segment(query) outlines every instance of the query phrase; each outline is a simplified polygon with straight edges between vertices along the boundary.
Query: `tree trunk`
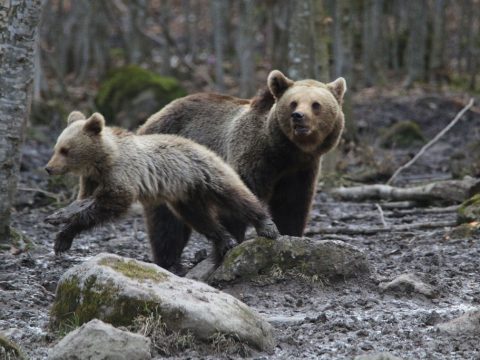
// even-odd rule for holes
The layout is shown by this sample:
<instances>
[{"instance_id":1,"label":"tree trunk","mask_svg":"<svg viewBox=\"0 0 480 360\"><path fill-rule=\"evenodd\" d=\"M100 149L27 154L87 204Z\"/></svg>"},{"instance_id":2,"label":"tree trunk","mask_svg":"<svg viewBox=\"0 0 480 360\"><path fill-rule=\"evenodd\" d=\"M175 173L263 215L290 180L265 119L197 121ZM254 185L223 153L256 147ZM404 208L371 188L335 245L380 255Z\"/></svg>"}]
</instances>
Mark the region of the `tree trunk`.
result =
<instances>
[{"instance_id":1,"label":"tree trunk","mask_svg":"<svg viewBox=\"0 0 480 360\"><path fill-rule=\"evenodd\" d=\"M330 58L329 54L328 47L330 41L329 30L331 22L326 13L325 7L324 0L315 0L314 4L315 6L315 30L318 39L316 47L317 72L319 76L319 80L325 82L330 78L330 69L329 62Z\"/></svg>"},{"instance_id":2,"label":"tree trunk","mask_svg":"<svg viewBox=\"0 0 480 360\"><path fill-rule=\"evenodd\" d=\"M427 25L427 5L426 0L417 0L408 2L408 6L410 25L410 29L407 48L407 68L408 72L406 84L408 86L417 81L421 81L425 80L425 63L426 47Z\"/></svg>"},{"instance_id":3,"label":"tree trunk","mask_svg":"<svg viewBox=\"0 0 480 360\"><path fill-rule=\"evenodd\" d=\"M312 14L314 14L314 5L313 0L294 1L295 7L291 19L290 34L288 45L289 68L288 73L289 77L295 80L310 78L317 79L316 62L315 56L316 54L315 48L316 40L315 28Z\"/></svg>"},{"instance_id":4,"label":"tree trunk","mask_svg":"<svg viewBox=\"0 0 480 360\"><path fill-rule=\"evenodd\" d=\"M211 0L211 11L213 23L213 36L215 59L215 80L218 91L222 92L225 90L223 65L224 59L225 30L225 20L227 7L224 0Z\"/></svg>"},{"instance_id":5,"label":"tree trunk","mask_svg":"<svg viewBox=\"0 0 480 360\"><path fill-rule=\"evenodd\" d=\"M39 22L42 4L42 0L12 0L7 2L3 1L0 6L0 134L3 134L0 138L0 242L6 243L9 239L9 233L10 211L15 192L20 162L20 148L23 138L25 125L29 115L34 73L34 63L37 33L37 26Z\"/></svg>"},{"instance_id":6,"label":"tree trunk","mask_svg":"<svg viewBox=\"0 0 480 360\"><path fill-rule=\"evenodd\" d=\"M254 49L255 25L254 18L255 5L253 0L243 0L239 3L240 7L240 12L236 46L240 67L240 97L246 98L254 95L255 91L255 78L254 73L255 67L253 55Z\"/></svg>"},{"instance_id":7,"label":"tree trunk","mask_svg":"<svg viewBox=\"0 0 480 360\"><path fill-rule=\"evenodd\" d=\"M444 47L445 25L445 12L446 0L435 0L433 12L433 28L431 49L429 67L429 78L431 83L438 83L442 80L439 75L443 72L445 67L444 60Z\"/></svg>"}]
</instances>

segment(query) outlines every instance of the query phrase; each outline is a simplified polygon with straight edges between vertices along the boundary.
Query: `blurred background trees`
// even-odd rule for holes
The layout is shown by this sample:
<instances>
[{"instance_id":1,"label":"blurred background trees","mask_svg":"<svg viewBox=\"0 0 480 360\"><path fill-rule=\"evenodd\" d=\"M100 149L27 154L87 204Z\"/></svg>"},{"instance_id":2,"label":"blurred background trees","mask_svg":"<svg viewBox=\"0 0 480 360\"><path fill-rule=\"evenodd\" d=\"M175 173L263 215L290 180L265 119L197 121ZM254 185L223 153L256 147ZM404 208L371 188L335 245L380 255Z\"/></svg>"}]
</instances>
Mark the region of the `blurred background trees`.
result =
<instances>
[{"instance_id":1,"label":"blurred background trees","mask_svg":"<svg viewBox=\"0 0 480 360\"><path fill-rule=\"evenodd\" d=\"M76 96L75 87L83 83L91 86L83 93L87 97L112 69L128 64L136 64L166 76L173 76L185 83L188 89L226 91L247 97L252 96L257 88L265 84L265 75L271 68L280 68L294 78L309 76L325 81L341 75L347 78L351 88L399 83L409 87L416 82L423 82L438 86L448 84L477 90L478 53L480 48L479 19L480 2L476 0L423 0L413 1L391 0L303 0L299 1L277 0L254 1L250 0L92 0L47 0L44 13L36 79L36 97L56 92L68 96Z\"/></svg>"}]
</instances>

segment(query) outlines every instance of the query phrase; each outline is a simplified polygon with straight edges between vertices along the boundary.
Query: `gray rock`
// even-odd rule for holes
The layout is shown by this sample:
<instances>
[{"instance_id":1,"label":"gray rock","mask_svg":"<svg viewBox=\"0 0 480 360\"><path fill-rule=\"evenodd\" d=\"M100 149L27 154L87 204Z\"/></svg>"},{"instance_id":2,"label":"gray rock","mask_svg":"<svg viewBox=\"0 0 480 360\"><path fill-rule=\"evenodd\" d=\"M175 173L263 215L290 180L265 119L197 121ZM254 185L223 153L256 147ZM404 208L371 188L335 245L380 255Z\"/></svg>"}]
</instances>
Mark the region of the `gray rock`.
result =
<instances>
[{"instance_id":1,"label":"gray rock","mask_svg":"<svg viewBox=\"0 0 480 360\"><path fill-rule=\"evenodd\" d=\"M274 344L271 326L249 307L232 296L222 292L203 283L177 276L155 265L133 260L110 254L99 254L90 260L67 271L60 280L56 292L56 299L52 308L52 323L58 326L73 319L83 323L95 318L108 322L116 326L123 325L130 325L138 315L148 315L154 312L158 314L169 330L176 331L188 331L200 340L208 340L219 333L239 340L264 351L273 352Z\"/></svg>"},{"instance_id":2,"label":"gray rock","mask_svg":"<svg viewBox=\"0 0 480 360\"><path fill-rule=\"evenodd\" d=\"M402 360L402 359L388 352L381 352L377 353L370 353L362 355L357 356L353 359L355 360Z\"/></svg>"},{"instance_id":3,"label":"gray rock","mask_svg":"<svg viewBox=\"0 0 480 360\"><path fill-rule=\"evenodd\" d=\"M218 283L252 279L262 273L267 273L271 270L286 272L292 271L310 277L316 276L321 278L338 279L343 279L362 276L369 273L369 266L365 254L355 247L340 241L333 240L315 241L311 239L286 236L281 236L275 240L263 238L258 238L244 242L231 250L226 255L223 262L207 280L211 283Z\"/></svg>"},{"instance_id":4,"label":"gray rock","mask_svg":"<svg viewBox=\"0 0 480 360\"><path fill-rule=\"evenodd\" d=\"M480 335L480 309L471 311L464 314L447 322L438 325L437 327L439 331L450 335L477 334Z\"/></svg>"},{"instance_id":5,"label":"gray rock","mask_svg":"<svg viewBox=\"0 0 480 360\"><path fill-rule=\"evenodd\" d=\"M403 295L418 294L423 295L429 298L434 298L437 294L435 290L431 285L427 284L421 280L419 276L413 273L406 273L400 275L391 281L387 282L380 283L380 288L384 291L397 293Z\"/></svg>"},{"instance_id":6,"label":"gray rock","mask_svg":"<svg viewBox=\"0 0 480 360\"><path fill-rule=\"evenodd\" d=\"M48 360L85 360L89 359L142 360L151 359L150 346L150 340L143 336L125 331L120 330L99 320L94 319L68 334L56 345L50 351Z\"/></svg>"}]
</instances>

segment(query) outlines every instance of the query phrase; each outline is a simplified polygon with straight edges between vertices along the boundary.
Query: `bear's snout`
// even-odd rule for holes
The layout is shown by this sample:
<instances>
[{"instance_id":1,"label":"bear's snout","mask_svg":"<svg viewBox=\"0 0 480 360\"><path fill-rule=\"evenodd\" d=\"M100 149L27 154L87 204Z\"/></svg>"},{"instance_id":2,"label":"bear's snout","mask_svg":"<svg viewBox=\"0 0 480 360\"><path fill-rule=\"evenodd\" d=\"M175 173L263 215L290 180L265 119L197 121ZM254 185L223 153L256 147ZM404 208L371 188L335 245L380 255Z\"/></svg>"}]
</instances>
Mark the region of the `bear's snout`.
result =
<instances>
[{"instance_id":1,"label":"bear's snout","mask_svg":"<svg viewBox=\"0 0 480 360\"><path fill-rule=\"evenodd\" d=\"M52 175L53 170L49 167L47 166L46 165L45 170L48 174L48 175Z\"/></svg>"},{"instance_id":2,"label":"bear's snout","mask_svg":"<svg viewBox=\"0 0 480 360\"><path fill-rule=\"evenodd\" d=\"M294 123L302 123L305 116L306 115L302 112L296 111L291 114Z\"/></svg>"}]
</instances>

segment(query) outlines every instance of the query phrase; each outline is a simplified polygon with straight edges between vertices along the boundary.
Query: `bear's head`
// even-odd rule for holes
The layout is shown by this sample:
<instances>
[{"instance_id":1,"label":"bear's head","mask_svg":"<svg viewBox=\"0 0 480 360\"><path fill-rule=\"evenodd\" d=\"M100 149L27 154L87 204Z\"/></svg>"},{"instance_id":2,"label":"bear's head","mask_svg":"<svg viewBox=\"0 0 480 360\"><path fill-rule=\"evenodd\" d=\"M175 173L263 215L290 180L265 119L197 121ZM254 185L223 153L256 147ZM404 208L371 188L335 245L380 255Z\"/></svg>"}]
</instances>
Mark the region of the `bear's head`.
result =
<instances>
[{"instance_id":1,"label":"bear's head","mask_svg":"<svg viewBox=\"0 0 480 360\"><path fill-rule=\"evenodd\" d=\"M344 116L342 110L343 97L346 91L346 83L343 77L329 83L323 83L313 80L292 81L279 71L275 70L268 75L268 87L275 100L275 105L272 109L273 121L277 121L280 128L287 138L302 150L306 152L323 154L337 145L344 126Z\"/></svg>"},{"instance_id":2,"label":"bear's head","mask_svg":"<svg viewBox=\"0 0 480 360\"><path fill-rule=\"evenodd\" d=\"M105 121L102 115L98 113L94 113L88 120L81 112L73 111L68 117L67 126L60 135L54 148L54 153L45 168L49 175L59 175L69 173L73 173L79 175L86 175L97 165L103 161L108 152L106 148L106 142L102 134L105 125Z\"/></svg>"}]
</instances>

